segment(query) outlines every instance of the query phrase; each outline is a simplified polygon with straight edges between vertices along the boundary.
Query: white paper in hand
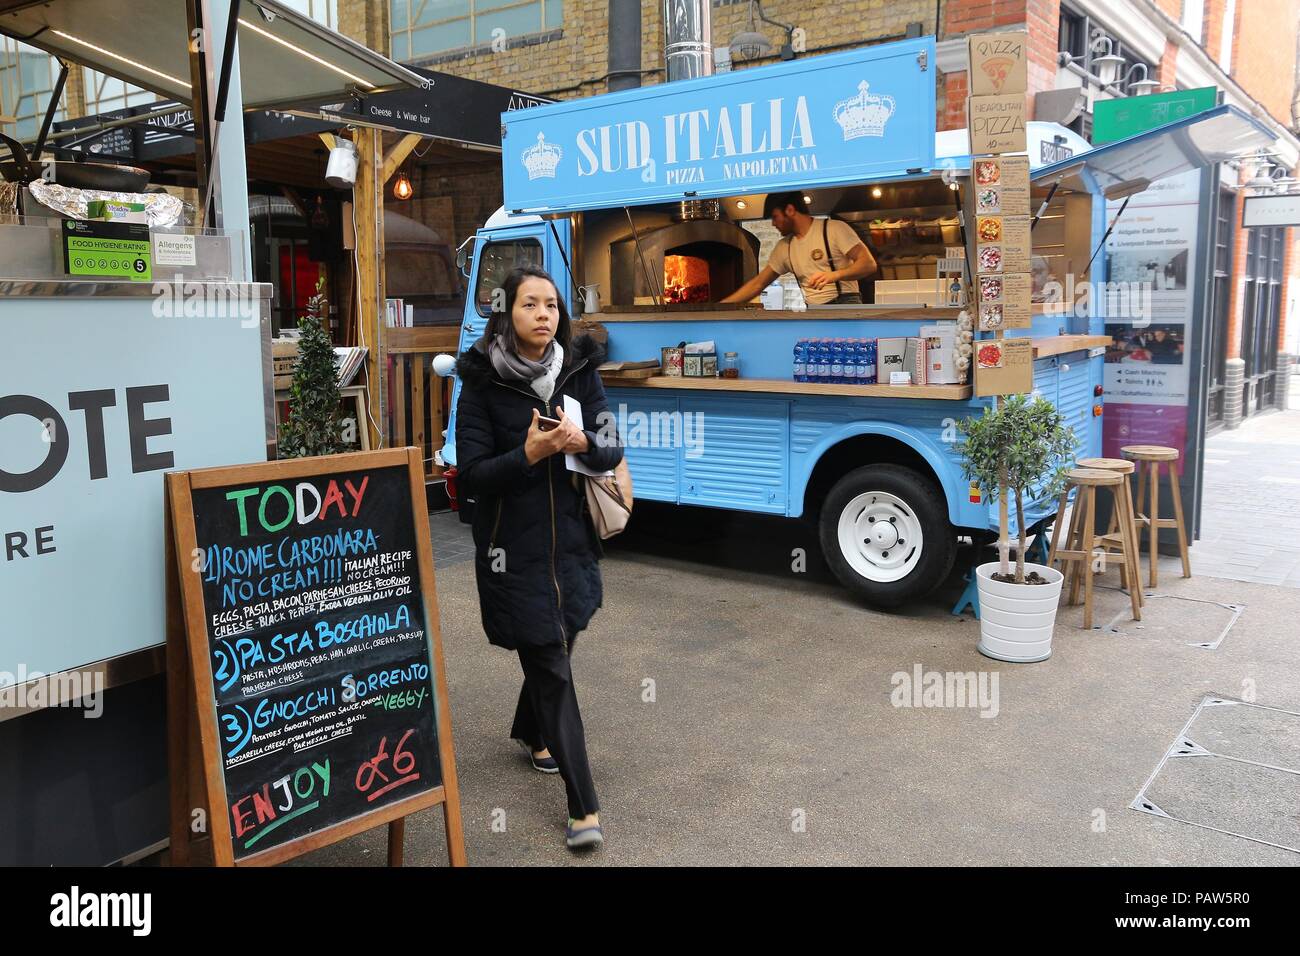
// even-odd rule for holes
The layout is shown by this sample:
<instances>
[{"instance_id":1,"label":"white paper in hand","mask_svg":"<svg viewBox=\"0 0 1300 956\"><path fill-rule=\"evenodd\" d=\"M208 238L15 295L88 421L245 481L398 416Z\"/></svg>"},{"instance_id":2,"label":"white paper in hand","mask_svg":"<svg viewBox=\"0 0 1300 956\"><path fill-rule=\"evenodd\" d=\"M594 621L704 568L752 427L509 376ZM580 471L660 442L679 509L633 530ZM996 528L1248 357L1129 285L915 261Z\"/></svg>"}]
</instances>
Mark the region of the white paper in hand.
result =
<instances>
[{"instance_id":1,"label":"white paper in hand","mask_svg":"<svg viewBox=\"0 0 1300 956\"><path fill-rule=\"evenodd\" d=\"M563 400L563 410L566 417L572 419L580 429L584 427L582 406L577 400L570 396L566 395ZM595 471L582 464L574 454L566 454L566 466L568 470L595 477L613 475L613 471Z\"/></svg>"}]
</instances>

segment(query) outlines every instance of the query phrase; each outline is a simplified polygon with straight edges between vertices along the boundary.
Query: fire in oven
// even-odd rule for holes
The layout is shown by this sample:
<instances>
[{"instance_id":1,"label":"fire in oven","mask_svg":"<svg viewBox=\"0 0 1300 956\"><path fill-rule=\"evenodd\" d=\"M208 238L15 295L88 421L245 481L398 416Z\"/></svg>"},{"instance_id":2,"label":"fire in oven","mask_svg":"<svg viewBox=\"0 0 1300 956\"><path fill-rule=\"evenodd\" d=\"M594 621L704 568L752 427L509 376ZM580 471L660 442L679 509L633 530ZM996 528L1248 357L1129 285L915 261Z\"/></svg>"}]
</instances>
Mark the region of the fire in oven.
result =
<instances>
[{"instance_id":1,"label":"fire in oven","mask_svg":"<svg viewBox=\"0 0 1300 956\"><path fill-rule=\"evenodd\" d=\"M639 233L640 256L634 238L630 235L611 244L611 304L627 306L651 302L658 294L665 305L716 302L733 292L758 271L759 239L736 224L719 220L696 220L676 223ZM647 271L657 286L651 287L647 281Z\"/></svg>"}]
</instances>

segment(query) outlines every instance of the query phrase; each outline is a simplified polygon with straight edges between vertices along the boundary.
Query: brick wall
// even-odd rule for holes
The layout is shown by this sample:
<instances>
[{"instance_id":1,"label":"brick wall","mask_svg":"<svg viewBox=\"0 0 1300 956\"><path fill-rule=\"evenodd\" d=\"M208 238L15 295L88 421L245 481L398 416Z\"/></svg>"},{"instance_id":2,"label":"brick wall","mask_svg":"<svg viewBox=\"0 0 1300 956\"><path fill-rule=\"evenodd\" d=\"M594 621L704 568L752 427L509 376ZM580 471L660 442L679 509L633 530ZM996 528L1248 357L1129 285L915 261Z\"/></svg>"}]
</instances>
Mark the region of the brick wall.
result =
<instances>
[{"instance_id":1,"label":"brick wall","mask_svg":"<svg viewBox=\"0 0 1300 956\"><path fill-rule=\"evenodd\" d=\"M563 24L557 31L506 38L506 49L495 53L488 44L412 60L416 65L564 99L593 95L606 90L608 0L564 0ZM806 3L795 0L766 0L763 9L768 17L800 28L806 55L860 45L880 37L902 34L908 22L922 22L924 34L934 33L935 0L854 0ZM664 81L661 2L648 0L642 4L642 83L647 85ZM733 35L749 27L749 4L730 0L714 0L712 11L713 46L725 46ZM375 0L340 0L340 23L350 35L359 38L358 13L352 8ZM774 46L771 56L735 66L747 66L778 61L777 53L786 36L779 28L758 22L758 28ZM373 47L387 53L389 46L385 19L383 45ZM998 4L1011 4L1013 0L997 0Z\"/></svg>"},{"instance_id":2,"label":"brick wall","mask_svg":"<svg viewBox=\"0 0 1300 956\"><path fill-rule=\"evenodd\" d=\"M1300 3L1295 0L1237 0L1237 31L1233 54L1232 75L1251 95L1265 106L1274 117L1286 125L1291 125L1291 105L1295 90L1297 29L1300 24Z\"/></svg>"},{"instance_id":3,"label":"brick wall","mask_svg":"<svg viewBox=\"0 0 1300 956\"><path fill-rule=\"evenodd\" d=\"M941 38L949 39L963 35L1012 28L1022 28L1026 25L1027 7L1058 7L1060 0L944 0ZM965 106L970 84L965 70L943 74L937 97L937 127L942 130L957 129L966 127ZM1035 79L1033 72L1037 59L1035 55L1036 38L1031 32L1030 43L1030 85L1032 90ZM1051 27L1051 45L1054 52L1057 29L1054 20Z\"/></svg>"}]
</instances>

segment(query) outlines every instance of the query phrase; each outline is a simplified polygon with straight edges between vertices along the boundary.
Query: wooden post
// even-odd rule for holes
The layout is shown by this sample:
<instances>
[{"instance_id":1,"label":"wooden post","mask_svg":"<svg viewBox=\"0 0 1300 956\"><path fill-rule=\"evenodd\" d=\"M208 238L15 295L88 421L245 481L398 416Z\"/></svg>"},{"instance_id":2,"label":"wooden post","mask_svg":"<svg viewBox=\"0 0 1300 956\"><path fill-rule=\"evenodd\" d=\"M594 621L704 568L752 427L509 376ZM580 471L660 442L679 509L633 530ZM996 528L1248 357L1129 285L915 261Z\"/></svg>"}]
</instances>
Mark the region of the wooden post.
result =
<instances>
[{"instance_id":1,"label":"wooden post","mask_svg":"<svg viewBox=\"0 0 1300 956\"><path fill-rule=\"evenodd\" d=\"M367 347L368 419L366 426L370 431L372 448L385 448L386 393L386 352L384 316L385 303L383 218L384 214L383 181L379 178L383 166L381 130L359 127L354 132L354 144L358 151L358 167L355 185L353 214L356 233L356 268L359 299L358 344Z\"/></svg>"},{"instance_id":2,"label":"wooden post","mask_svg":"<svg viewBox=\"0 0 1300 956\"><path fill-rule=\"evenodd\" d=\"M357 280L360 297L360 311L358 317L359 343L369 348L366 363L367 371L371 448L385 447L388 409L386 328L384 322L386 293L385 287L384 212L386 183L423 138L415 134L407 134L385 153L383 147L382 130L358 126L352 136L358 152L358 169L354 192L354 221L356 229ZM403 402L405 396L396 396L396 401ZM404 440L399 433L396 440L400 442Z\"/></svg>"}]
</instances>

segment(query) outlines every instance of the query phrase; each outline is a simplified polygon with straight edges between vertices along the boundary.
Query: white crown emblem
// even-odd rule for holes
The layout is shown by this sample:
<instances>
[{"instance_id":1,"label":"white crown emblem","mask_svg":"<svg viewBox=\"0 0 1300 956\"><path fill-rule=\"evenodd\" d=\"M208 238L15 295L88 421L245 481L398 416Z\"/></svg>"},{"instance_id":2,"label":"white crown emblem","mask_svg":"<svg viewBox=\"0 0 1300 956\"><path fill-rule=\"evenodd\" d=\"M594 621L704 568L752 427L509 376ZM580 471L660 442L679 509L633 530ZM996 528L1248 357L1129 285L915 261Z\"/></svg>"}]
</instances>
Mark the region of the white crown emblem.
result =
<instances>
[{"instance_id":1,"label":"white crown emblem","mask_svg":"<svg viewBox=\"0 0 1300 956\"><path fill-rule=\"evenodd\" d=\"M558 166L562 156L562 149L558 146L546 143L543 134L539 131L536 144L523 151L522 156L522 161L527 170L529 180L546 177L555 178Z\"/></svg>"},{"instance_id":2,"label":"white crown emblem","mask_svg":"<svg viewBox=\"0 0 1300 956\"><path fill-rule=\"evenodd\" d=\"M842 128L845 141L866 136L883 137L886 124L895 111L895 100L891 95L867 94L869 84L864 80L858 83L858 96L837 102L833 112L834 119Z\"/></svg>"}]
</instances>

